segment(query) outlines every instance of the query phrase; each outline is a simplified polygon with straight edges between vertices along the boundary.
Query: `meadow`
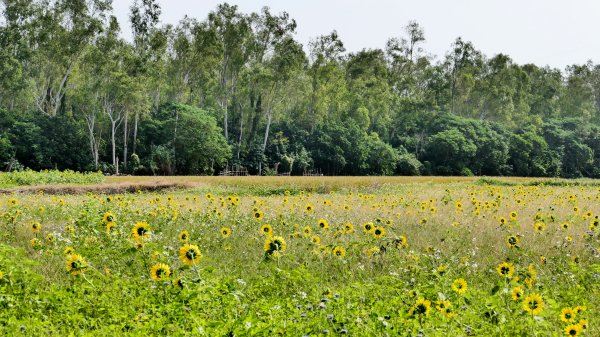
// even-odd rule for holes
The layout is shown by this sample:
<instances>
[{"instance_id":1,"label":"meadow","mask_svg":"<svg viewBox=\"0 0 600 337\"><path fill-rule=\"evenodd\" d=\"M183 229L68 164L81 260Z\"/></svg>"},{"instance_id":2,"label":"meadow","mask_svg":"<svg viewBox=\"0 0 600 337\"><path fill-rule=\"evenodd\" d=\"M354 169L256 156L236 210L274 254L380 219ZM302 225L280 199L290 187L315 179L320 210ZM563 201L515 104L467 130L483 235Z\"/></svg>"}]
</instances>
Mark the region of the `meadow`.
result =
<instances>
[{"instance_id":1,"label":"meadow","mask_svg":"<svg viewBox=\"0 0 600 337\"><path fill-rule=\"evenodd\" d=\"M20 191L0 196L0 334L36 336L339 336L599 336L600 270L599 200L600 190L595 181L421 177L416 178L342 177L192 177L160 178L108 177L104 184L149 184L162 182L166 190L111 193L114 189L81 189L72 194L49 193L43 189Z\"/></svg>"}]
</instances>

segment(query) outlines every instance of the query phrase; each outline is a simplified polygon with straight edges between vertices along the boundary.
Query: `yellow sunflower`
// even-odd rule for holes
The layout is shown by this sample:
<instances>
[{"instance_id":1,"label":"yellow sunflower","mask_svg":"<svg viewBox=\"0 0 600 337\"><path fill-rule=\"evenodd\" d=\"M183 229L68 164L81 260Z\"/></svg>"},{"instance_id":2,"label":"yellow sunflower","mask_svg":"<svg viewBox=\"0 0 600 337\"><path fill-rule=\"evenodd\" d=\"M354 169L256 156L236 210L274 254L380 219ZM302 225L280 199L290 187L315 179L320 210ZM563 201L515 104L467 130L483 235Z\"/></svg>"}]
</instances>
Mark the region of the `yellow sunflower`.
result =
<instances>
[{"instance_id":1,"label":"yellow sunflower","mask_svg":"<svg viewBox=\"0 0 600 337\"><path fill-rule=\"evenodd\" d=\"M514 267L511 263L505 262L503 262L497 266L496 270L498 273L500 275L507 278L511 278L514 272Z\"/></svg>"},{"instance_id":2,"label":"yellow sunflower","mask_svg":"<svg viewBox=\"0 0 600 337\"><path fill-rule=\"evenodd\" d=\"M305 237L309 237L312 233L312 231L311 227L307 226L305 226L303 230L303 234Z\"/></svg>"},{"instance_id":3,"label":"yellow sunflower","mask_svg":"<svg viewBox=\"0 0 600 337\"><path fill-rule=\"evenodd\" d=\"M344 229L345 233L349 233L348 234L353 232L354 230L353 224L351 223L347 223L344 225Z\"/></svg>"},{"instance_id":4,"label":"yellow sunflower","mask_svg":"<svg viewBox=\"0 0 600 337\"><path fill-rule=\"evenodd\" d=\"M223 238L225 238L231 235L232 231L230 228L224 227L222 228L221 228L220 232Z\"/></svg>"},{"instance_id":5,"label":"yellow sunflower","mask_svg":"<svg viewBox=\"0 0 600 337\"><path fill-rule=\"evenodd\" d=\"M152 266L150 274L152 279L152 280L157 281L165 280L166 279L171 275L171 271L169 266L165 264L161 263L159 263Z\"/></svg>"},{"instance_id":6,"label":"yellow sunflower","mask_svg":"<svg viewBox=\"0 0 600 337\"><path fill-rule=\"evenodd\" d=\"M313 235L311 238L311 242L314 244L319 244L321 241L320 237L316 235Z\"/></svg>"},{"instance_id":7,"label":"yellow sunflower","mask_svg":"<svg viewBox=\"0 0 600 337\"><path fill-rule=\"evenodd\" d=\"M117 221L113 213L109 212L105 212L103 216L102 222L105 223L109 223Z\"/></svg>"},{"instance_id":8,"label":"yellow sunflower","mask_svg":"<svg viewBox=\"0 0 600 337\"><path fill-rule=\"evenodd\" d=\"M182 230L184 231L181 231L178 237L181 242L186 243L189 241L189 234L187 230Z\"/></svg>"},{"instance_id":9,"label":"yellow sunflower","mask_svg":"<svg viewBox=\"0 0 600 337\"><path fill-rule=\"evenodd\" d=\"M133 237L136 241L149 238L150 225L146 222L137 222L132 229L132 233L131 231Z\"/></svg>"},{"instance_id":10,"label":"yellow sunflower","mask_svg":"<svg viewBox=\"0 0 600 337\"><path fill-rule=\"evenodd\" d=\"M567 323L570 323L574 321L577 312L572 308L568 307L566 307L561 310L560 317L561 320Z\"/></svg>"},{"instance_id":11,"label":"yellow sunflower","mask_svg":"<svg viewBox=\"0 0 600 337\"><path fill-rule=\"evenodd\" d=\"M67 256L66 266L66 270L72 275L76 276L84 272L88 267L86 263L84 258L80 255L76 254L71 254Z\"/></svg>"},{"instance_id":12,"label":"yellow sunflower","mask_svg":"<svg viewBox=\"0 0 600 337\"><path fill-rule=\"evenodd\" d=\"M544 303L543 299L539 294L535 293L532 294L526 297L523 303L523 307L525 311L533 315L539 314L543 311Z\"/></svg>"},{"instance_id":13,"label":"yellow sunflower","mask_svg":"<svg viewBox=\"0 0 600 337\"><path fill-rule=\"evenodd\" d=\"M369 222L364 224L363 223L363 228L367 233L371 233L374 229L375 227L373 223Z\"/></svg>"},{"instance_id":14,"label":"yellow sunflower","mask_svg":"<svg viewBox=\"0 0 600 337\"><path fill-rule=\"evenodd\" d=\"M267 238L264 244L264 250L266 254L271 255L278 255L285 252L287 246L284 238L279 236L274 236L276 237L271 237Z\"/></svg>"},{"instance_id":15,"label":"yellow sunflower","mask_svg":"<svg viewBox=\"0 0 600 337\"><path fill-rule=\"evenodd\" d=\"M452 284L452 290L459 294L464 294L467 290L468 289L467 282L462 278L457 278Z\"/></svg>"},{"instance_id":16,"label":"yellow sunflower","mask_svg":"<svg viewBox=\"0 0 600 337\"><path fill-rule=\"evenodd\" d=\"M567 326L566 326L564 331L567 336L577 336L581 333L583 329L581 325L577 324L572 324Z\"/></svg>"},{"instance_id":17,"label":"yellow sunflower","mask_svg":"<svg viewBox=\"0 0 600 337\"><path fill-rule=\"evenodd\" d=\"M520 240L518 236L514 235L511 235L507 237L506 242L509 248L519 248L519 246Z\"/></svg>"},{"instance_id":18,"label":"yellow sunflower","mask_svg":"<svg viewBox=\"0 0 600 337\"><path fill-rule=\"evenodd\" d=\"M419 298L415 303L411 309L410 308L409 313L411 316L424 315L428 315L431 306L431 302L422 298Z\"/></svg>"},{"instance_id":19,"label":"yellow sunflower","mask_svg":"<svg viewBox=\"0 0 600 337\"><path fill-rule=\"evenodd\" d=\"M330 227L328 223L325 219L320 219L318 222L318 226L322 229L326 230Z\"/></svg>"},{"instance_id":20,"label":"yellow sunflower","mask_svg":"<svg viewBox=\"0 0 600 337\"><path fill-rule=\"evenodd\" d=\"M342 258L345 257L346 253L346 249L340 246L335 246L332 251L332 255L338 257L338 258Z\"/></svg>"},{"instance_id":21,"label":"yellow sunflower","mask_svg":"<svg viewBox=\"0 0 600 337\"><path fill-rule=\"evenodd\" d=\"M268 224L263 224L260 229L260 232L267 236L271 236L273 232L272 227Z\"/></svg>"},{"instance_id":22,"label":"yellow sunflower","mask_svg":"<svg viewBox=\"0 0 600 337\"><path fill-rule=\"evenodd\" d=\"M518 286L512 289L512 299L515 301L517 301L523 296L524 292L523 288L522 288L519 286Z\"/></svg>"},{"instance_id":23,"label":"yellow sunflower","mask_svg":"<svg viewBox=\"0 0 600 337\"><path fill-rule=\"evenodd\" d=\"M378 239L382 238L385 234L385 228L383 227L376 227L372 232L374 237Z\"/></svg>"},{"instance_id":24,"label":"yellow sunflower","mask_svg":"<svg viewBox=\"0 0 600 337\"><path fill-rule=\"evenodd\" d=\"M31 224L31 228L33 232L37 234L41 230L42 226L39 222L32 222Z\"/></svg>"},{"instance_id":25,"label":"yellow sunflower","mask_svg":"<svg viewBox=\"0 0 600 337\"><path fill-rule=\"evenodd\" d=\"M180 246L179 254L180 260L186 264L190 266L192 266L199 263L202 257L202 255L200 250L197 245L185 244L181 247Z\"/></svg>"}]
</instances>

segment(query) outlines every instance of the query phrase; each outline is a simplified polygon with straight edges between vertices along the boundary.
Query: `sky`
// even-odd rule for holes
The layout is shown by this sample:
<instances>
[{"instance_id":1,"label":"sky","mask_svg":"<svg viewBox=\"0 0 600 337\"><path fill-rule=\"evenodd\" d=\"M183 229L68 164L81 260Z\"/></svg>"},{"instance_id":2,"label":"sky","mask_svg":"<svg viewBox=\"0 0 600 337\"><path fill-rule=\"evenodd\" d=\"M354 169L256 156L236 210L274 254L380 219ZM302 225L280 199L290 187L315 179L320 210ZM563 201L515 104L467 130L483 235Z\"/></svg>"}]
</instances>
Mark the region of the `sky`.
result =
<instances>
[{"instance_id":1,"label":"sky","mask_svg":"<svg viewBox=\"0 0 600 337\"><path fill-rule=\"evenodd\" d=\"M296 39L306 47L309 41L319 35L325 35L336 29L348 52L356 52L366 48L384 48L388 38L405 36L403 29L410 20L415 20L424 28L426 41L423 46L426 52L442 59L455 39L459 36L473 43L475 47L489 57L502 53L507 54L518 64L534 63L539 66L547 66L563 69L568 65L585 63L589 60L600 64L600 1L593 0L392 0L239 0L227 2L237 5L243 13L259 12L264 5L270 7L272 13L287 12L297 21ZM209 0L159 0L162 9L161 20L163 24L177 24L185 15L202 20L223 1ZM131 39L128 16L132 0L113 0L114 12L121 24L124 38Z\"/></svg>"}]
</instances>

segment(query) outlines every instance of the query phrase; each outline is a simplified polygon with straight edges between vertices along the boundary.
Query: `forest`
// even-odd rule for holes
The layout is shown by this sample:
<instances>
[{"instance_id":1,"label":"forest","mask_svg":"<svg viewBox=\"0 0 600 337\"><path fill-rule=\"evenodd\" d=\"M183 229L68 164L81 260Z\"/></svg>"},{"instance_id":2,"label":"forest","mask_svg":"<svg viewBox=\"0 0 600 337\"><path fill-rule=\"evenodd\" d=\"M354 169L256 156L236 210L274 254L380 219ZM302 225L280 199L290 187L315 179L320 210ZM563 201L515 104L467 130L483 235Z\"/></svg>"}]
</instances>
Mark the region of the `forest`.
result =
<instances>
[{"instance_id":1,"label":"forest","mask_svg":"<svg viewBox=\"0 0 600 337\"><path fill-rule=\"evenodd\" d=\"M381 48L347 52L336 30L314 38L304 46L295 37L297 22L287 13L274 13L267 7L256 13L242 13L237 6L223 3L202 18L183 17L177 25L161 24L161 8L156 0L132 0L128 22L117 22L110 0L0 0L0 168L6 171L54 169L142 175L214 175L226 169L245 170L252 175L303 174L316 171L327 175L478 175L576 177L600 177L600 65L589 62L559 69L533 64L518 64L505 54L485 55L472 43L458 36L444 55L433 55L424 49L425 27L412 20ZM132 36L123 35L123 26L131 26Z\"/></svg>"}]
</instances>

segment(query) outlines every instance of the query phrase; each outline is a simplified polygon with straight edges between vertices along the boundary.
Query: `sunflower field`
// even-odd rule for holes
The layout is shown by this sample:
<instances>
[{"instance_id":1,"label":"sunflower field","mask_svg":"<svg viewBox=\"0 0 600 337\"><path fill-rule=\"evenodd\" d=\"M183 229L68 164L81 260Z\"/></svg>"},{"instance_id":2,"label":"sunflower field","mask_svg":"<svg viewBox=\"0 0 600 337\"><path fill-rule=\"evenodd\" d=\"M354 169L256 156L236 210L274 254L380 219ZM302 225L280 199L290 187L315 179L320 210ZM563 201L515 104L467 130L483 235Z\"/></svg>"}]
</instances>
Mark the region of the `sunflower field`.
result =
<instances>
[{"instance_id":1,"label":"sunflower field","mask_svg":"<svg viewBox=\"0 0 600 337\"><path fill-rule=\"evenodd\" d=\"M0 198L0 334L7 336L156 336L599 336L600 298L600 188L585 184L560 186L515 184L504 186L465 181L386 184L355 188L338 183L331 191L274 186L271 193L256 193L252 187L211 185L160 192L112 195L93 193L74 195L6 195Z\"/></svg>"}]
</instances>

